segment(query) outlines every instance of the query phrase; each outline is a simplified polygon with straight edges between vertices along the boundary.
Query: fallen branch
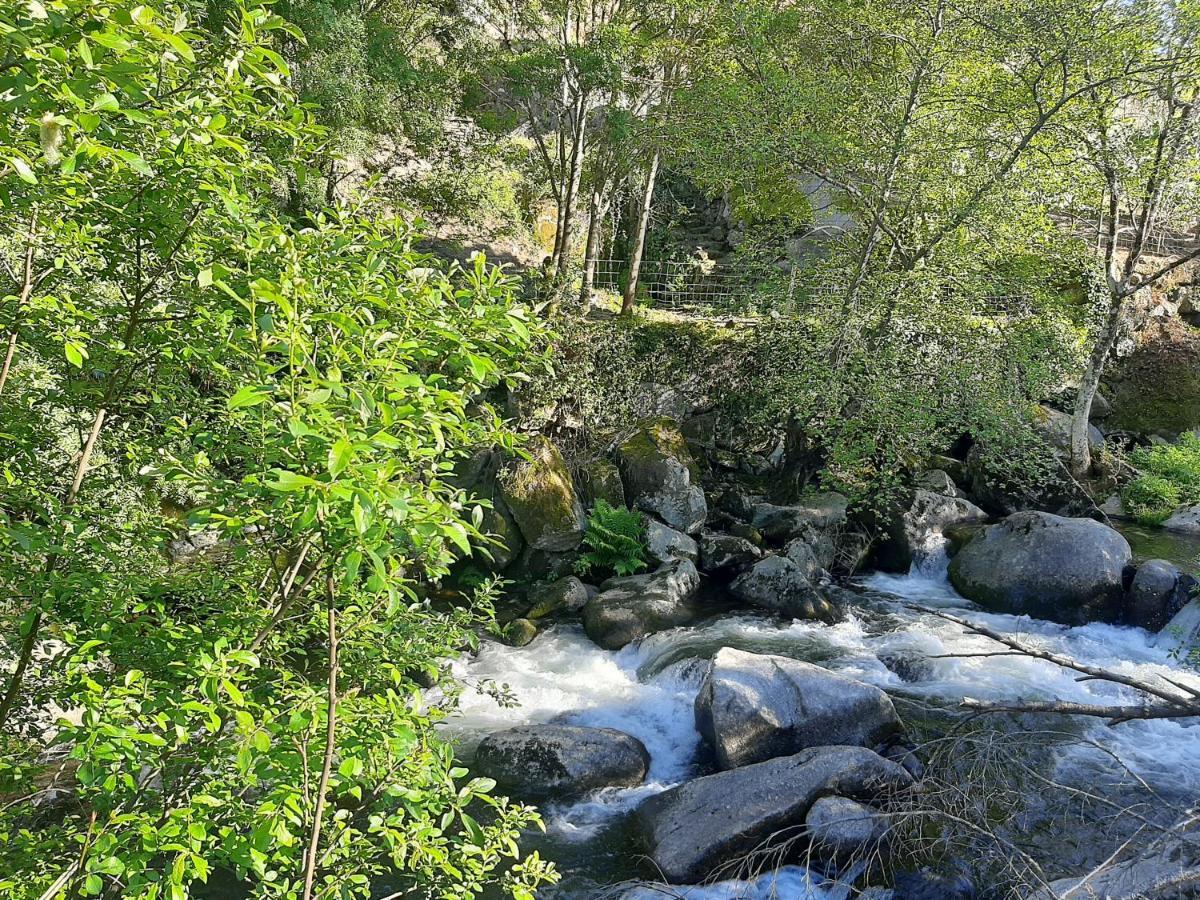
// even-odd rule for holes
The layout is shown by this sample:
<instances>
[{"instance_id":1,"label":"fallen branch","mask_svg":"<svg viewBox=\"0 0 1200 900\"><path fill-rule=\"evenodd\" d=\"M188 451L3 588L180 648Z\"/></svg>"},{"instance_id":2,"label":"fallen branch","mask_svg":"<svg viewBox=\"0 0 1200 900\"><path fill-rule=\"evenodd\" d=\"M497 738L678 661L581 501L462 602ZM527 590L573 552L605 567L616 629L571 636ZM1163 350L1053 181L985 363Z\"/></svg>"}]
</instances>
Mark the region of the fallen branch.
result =
<instances>
[{"instance_id":1,"label":"fallen branch","mask_svg":"<svg viewBox=\"0 0 1200 900\"><path fill-rule=\"evenodd\" d=\"M977 654L942 654L946 658L961 656L1020 655L1049 662L1066 669L1081 673L1078 681L1102 681L1122 686L1154 698L1161 702L1140 704L1092 704L1069 701L986 701L964 697L961 706L975 713L1044 713L1091 716L1108 719L1110 726L1133 720L1141 720L1200 717L1200 690L1163 676L1158 677L1177 690L1168 689L1119 673L1079 662L1069 657L1027 646L1018 640L986 627L940 610L909 603L902 603L907 608L952 622L968 631L999 643L1009 649L992 653L984 651Z\"/></svg>"}]
</instances>

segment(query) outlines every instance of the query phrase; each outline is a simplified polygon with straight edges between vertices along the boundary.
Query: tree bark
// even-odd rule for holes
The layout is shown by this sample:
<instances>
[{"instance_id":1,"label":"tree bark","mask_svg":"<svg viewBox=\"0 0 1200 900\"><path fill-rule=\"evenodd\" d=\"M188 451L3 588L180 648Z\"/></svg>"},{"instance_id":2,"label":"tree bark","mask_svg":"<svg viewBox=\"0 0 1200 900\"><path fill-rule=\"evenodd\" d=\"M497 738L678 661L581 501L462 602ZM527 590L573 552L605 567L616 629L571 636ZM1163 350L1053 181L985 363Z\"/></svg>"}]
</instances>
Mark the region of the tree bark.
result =
<instances>
[{"instance_id":1,"label":"tree bark","mask_svg":"<svg viewBox=\"0 0 1200 900\"><path fill-rule=\"evenodd\" d=\"M332 575L327 575L326 582L327 603L328 655L329 669L327 683L327 724L322 769L319 780L313 820L305 863L303 900L311 900L318 859L322 822L336 745L336 709L338 698L338 636L336 624L336 609L334 603L334 580Z\"/></svg>"},{"instance_id":2,"label":"tree bark","mask_svg":"<svg viewBox=\"0 0 1200 900\"><path fill-rule=\"evenodd\" d=\"M558 244L556 264L556 279L560 284L565 278L570 262L570 242L573 235L575 212L585 153L585 136L587 101L586 94L582 93L578 97L572 119L572 148L567 176L564 180L565 184L565 193L558 230Z\"/></svg>"},{"instance_id":3,"label":"tree bark","mask_svg":"<svg viewBox=\"0 0 1200 900\"><path fill-rule=\"evenodd\" d=\"M585 248L584 268L579 298L581 305L586 305L590 299L594 286L598 253L605 211L605 206L601 187L592 191L590 203L588 231Z\"/></svg>"},{"instance_id":4,"label":"tree bark","mask_svg":"<svg viewBox=\"0 0 1200 900\"><path fill-rule=\"evenodd\" d=\"M1071 474L1077 479L1086 478L1091 470L1092 462L1089 438L1091 409L1104 369L1115 343L1121 320L1122 298L1115 290L1110 289L1109 309L1103 326L1090 355L1081 379L1072 413L1070 435Z\"/></svg>"},{"instance_id":5,"label":"tree bark","mask_svg":"<svg viewBox=\"0 0 1200 900\"><path fill-rule=\"evenodd\" d=\"M660 154L655 151L648 171L636 226L631 245L629 277L623 295L622 314L631 314L635 303L645 241L648 227L653 195L660 162Z\"/></svg>"}]
</instances>

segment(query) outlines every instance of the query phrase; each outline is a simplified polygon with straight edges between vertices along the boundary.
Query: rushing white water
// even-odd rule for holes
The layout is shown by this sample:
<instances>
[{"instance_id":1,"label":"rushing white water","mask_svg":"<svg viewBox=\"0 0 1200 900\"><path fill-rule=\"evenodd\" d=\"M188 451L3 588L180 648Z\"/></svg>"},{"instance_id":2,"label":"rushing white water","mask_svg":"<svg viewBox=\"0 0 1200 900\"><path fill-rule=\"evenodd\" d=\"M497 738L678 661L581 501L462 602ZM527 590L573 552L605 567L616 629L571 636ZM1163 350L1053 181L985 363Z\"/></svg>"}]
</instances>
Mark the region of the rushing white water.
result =
<instances>
[{"instance_id":1,"label":"rushing white water","mask_svg":"<svg viewBox=\"0 0 1200 900\"><path fill-rule=\"evenodd\" d=\"M736 614L657 634L615 653L598 648L575 626L555 626L520 650L488 642L475 658L459 663L459 673L469 682L490 681L507 685L521 705L505 709L488 695L467 690L454 729L467 744L482 734L521 723L555 721L615 728L638 737L653 759L646 783L636 789L602 791L579 802L551 805L544 812L552 839L584 845L648 796L694 776L700 739L694 725L693 702L703 671L702 661L724 645L806 659L910 697L951 705L966 697L991 700L1060 699L1091 703L1125 703L1142 699L1124 689L1100 681L1078 681L1075 674L1047 662L1020 656L982 655L1004 648L949 621L890 602L884 594L933 608L953 609L956 615L1019 638L1027 644L1146 680L1162 674L1200 689L1200 677L1184 668L1144 630L1099 624L1069 627L1034 619L980 612L955 593L945 578L944 559L902 576L874 574L860 581L872 599L837 626ZM1156 790L1173 797L1200 794L1200 727L1193 722L1147 721L1109 727L1099 720L1081 720L1077 728L1109 753L1080 742L1065 743L1058 752L1058 775L1069 781L1116 777L1109 752ZM812 887L804 870L790 866L769 883L727 883L684 894L690 900L757 897L832 898L825 889Z\"/></svg>"}]
</instances>

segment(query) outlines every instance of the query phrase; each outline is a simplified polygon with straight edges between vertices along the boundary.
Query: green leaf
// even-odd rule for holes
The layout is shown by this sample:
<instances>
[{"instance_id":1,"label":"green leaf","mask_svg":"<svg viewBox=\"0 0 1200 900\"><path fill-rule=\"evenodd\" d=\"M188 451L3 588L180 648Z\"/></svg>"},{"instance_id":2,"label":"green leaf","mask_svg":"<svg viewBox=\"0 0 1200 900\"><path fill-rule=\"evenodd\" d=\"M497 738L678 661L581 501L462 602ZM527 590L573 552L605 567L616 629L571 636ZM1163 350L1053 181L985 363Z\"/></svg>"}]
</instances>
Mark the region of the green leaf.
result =
<instances>
[{"instance_id":1,"label":"green leaf","mask_svg":"<svg viewBox=\"0 0 1200 900\"><path fill-rule=\"evenodd\" d=\"M37 178L30 166L25 160L19 157L12 157L8 161L21 179L27 183L32 184L37 184Z\"/></svg>"},{"instance_id":2,"label":"green leaf","mask_svg":"<svg viewBox=\"0 0 1200 900\"><path fill-rule=\"evenodd\" d=\"M120 109L120 105L118 99L111 93L106 92L97 97L93 102L91 108L92 111L116 111Z\"/></svg>"},{"instance_id":3,"label":"green leaf","mask_svg":"<svg viewBox=\"0 0 1200 900\"><path fill-rule=\"evenodd\" d=\"M328 461L328 470L333 477L340 475L346 468L352 458L353 446L347 439L341 438L335 442L329 452Z\"/></svg>"},{"instance_id":4,"label":"green leaf","mask_svg":"<svg viewBox=\"0 0 1200 900\"><path fill-rule=\"evenodd\" d=\"M77 368L82 367L86 352L81 345L74 343L66 343L64 346L64 353L67 361Z\"/></svg>"},{"instance_id":5,"label":"green leaf","mask_svg":"<svg viewBox=\"0 0 1200 900\"><path fill-rule=\"evenodd\" d=\"M270 395L270 389L262 386L247 386L242 387L227 400L227 407L231 410L256 406L266 401Z\"/></svg>"},{"instance_id":6,"label":"green leaf","mask_svg":"<svg viewBox=\"0 0 1200 900\"><path fill-rule=\"evenodd\" d=\"M298 491L319 484L313 478L304 475L281 469L276 469L271 471L275 478L274 482L269 482L268 486L276 490L286 492Z\"/></svg>"}]
</instances>

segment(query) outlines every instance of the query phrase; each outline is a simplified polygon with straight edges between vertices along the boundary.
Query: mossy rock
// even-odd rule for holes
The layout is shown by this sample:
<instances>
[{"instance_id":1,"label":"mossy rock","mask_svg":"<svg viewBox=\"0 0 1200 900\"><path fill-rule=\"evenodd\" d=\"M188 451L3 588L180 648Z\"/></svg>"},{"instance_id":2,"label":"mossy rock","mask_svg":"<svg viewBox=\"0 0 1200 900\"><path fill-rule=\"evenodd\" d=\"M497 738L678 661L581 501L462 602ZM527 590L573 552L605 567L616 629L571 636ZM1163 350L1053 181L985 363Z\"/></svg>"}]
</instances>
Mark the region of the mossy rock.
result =
<instances>
[{"instance_id":1,"label":"mossy rock","mask_svg":"<svg viewBox=\"0 0 1200 900\"><path fill-rule=\"evenodd\" d=\"M587 465L584 472L587 499L593 505L601 499L616 509L627 505L624 487L619 470L616 464L606 459L597 459Z\"/></svg>"},{"instance_id":2,"label":"mossy rock","mask_svg":"<svg viewBox=\"0 0 1200 900\"><path fill-rule=\"evenodd\" d=\"M492 571L502 571L519 558L525 546L525 541L515 519L504 500L498 482L498 476L503 460L500 454L486 449L461 462L456 468L455 483L464 489L474 501L486 501L483 505L483 516L480 530L490 538L485 549L477 550L475 554L478 564Z\"/></svg>"},{"instance_id":3,"label":"mossy rock","mask_svg":"<svg viewBox=\"0 0 1200 900\"><path fill-rule=\"evenodd\" d=\"M654 417L642 421L635 432L618 447L617 456L628 498L638 508L653 514L670 527L689 534L697 532L707 518L707 506L702 488L699 483L700 471L691 455L678 424L668 417Z\"/></svg>"},{"instance_id":4,"label":"mossy rock","mask_svg":"<svg viewBox=\"0 0 1200 900\"><path fill-rule=\"evenodd\" d=\"M1111 414L1106 422L1119 429L1145 435L1174 436L1200 425L1200 337L1180 324L1175 330L1164 328L1160 333L1145 339L1133 354L1116 366L1110 381Z\"/></svg>"},{"instance_id":5,"label":"mossy rock","mask_svg":"<svg viewBox=\"0 0 1200 900\"><path fill-rule=\"evenodd\" d=\"M555 445L543 436L537 435L530 440L526 448L528 458L511 459L502 470L499 481L504 501L529 546L536 550L562 552L578 547L586 527L586 517L581 503L576 495L572 478L561 454Z\"/></svg>"}]
</instances>

